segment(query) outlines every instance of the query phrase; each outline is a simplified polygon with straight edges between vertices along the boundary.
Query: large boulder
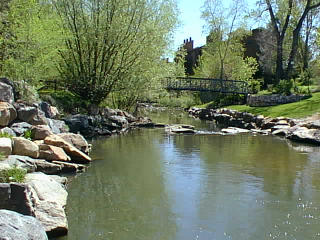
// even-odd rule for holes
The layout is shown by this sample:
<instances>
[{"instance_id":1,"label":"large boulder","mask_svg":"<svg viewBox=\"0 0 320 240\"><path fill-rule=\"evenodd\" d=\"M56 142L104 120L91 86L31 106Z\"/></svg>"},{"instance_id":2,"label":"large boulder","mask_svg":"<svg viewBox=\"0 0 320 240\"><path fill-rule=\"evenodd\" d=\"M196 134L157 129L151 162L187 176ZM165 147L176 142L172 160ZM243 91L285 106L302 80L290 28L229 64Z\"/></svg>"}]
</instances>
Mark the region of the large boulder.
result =
<instances>
[{"instance_id":1,"label":"large boulder","mask_svg":"<svg viewBox=\"0 0 320 240\"><path fill-rule=\"evenodd\" d=\"M48 145L50 145L58 147L63 148L64 151L70 156L72 161L76 163L89 163L91 162L91 158L87 155L73 146L58 135L50 135L44 139L44 143Z\"/></svg>"},{"instance_id":2,"label":"large boulder","mask_svg":"<svg viewBox=\"0 0 320 240\"><path fill-rule=\"evenodd\" d=\"M34 205L34 212L35 216L44 226L46 231L49 236L61 236L66 234L68 230L67 218L66 217L65 208L68 194L63 185L59 183L56 179L48 175L41 173L33 173L28 175L27 173L25 183L31 186L32 196L33 197L32 201Z\"/></svg>"},{"instance_id":3,"label":"large boulder","mask_svg":"<svg viewBox=\"0 0 320 240\"><path fill-rule=\"evenodd\" d=\"M40 151L39 158L48 160L49 161L68 161L72 160L70 158L65 152L62 148L50 145L42 144L39 147Z\"/></svg>"},{"instance_id":4,"label":"large boulder","mask_svg":"<svg viewBox=\"0 0 320 240\"><path fill-rule=\"evenodd\" d=\"M48 123L44 113L39 109L37 107L31 106L27 106L23 104L16 104L17 111L18 115L18 119L21 121L26 122L32 125L47 125Z\"/></svg>"},{"instance_id":5,"label":"large boulder","mask_svg":"<svg viewBox=\"0 0 320 240\"><path fill-rule=\"evenodd\" d=\"M32 139L38 140L42 140L46 138L48 136L53 134L53 133L48 125L35 125L31 127L31 133Z\"/></svg>"},{"instance_id":6,"label":"large boulder","mask_svg":"<svg viewBox=\"0 0 320 240\"><path fill-rule=\"evenodd\" d=\"M10 128L9 127L5 127L5 128L0 129L0 133L5 134L7 134L13 137L16 137L16 133Z\"/></svg>"},{"instance_id":7,"label":"large boulder","mask_svg":"<svg viewBox=\"0 0 320 240\"><path fill-rule=\"evenodd\" d=\"M0 239L3 240L47 240L48 238L46 234L45 230L42 224L35 218L31 216L26 216L12 211L6 210L0 210Z\"/></svg>"},{"instance_id":8,"label":"large boulder","mask_svg":"<svg viewBox=\"0 0 320 240\"><path fill-rule=\"evenodd\" d=\"M10 102L8 103L13 104L15 99L14 98L14 90L13 83L7 79L5 78L0 78L0 101L6 102Z\"/></svg>"},{"instance_id":9,"label":"large boulder","mask_svg":"<svg viewBox=\"0 0 320 240\"><path fill-rule=\"evenodd\" d=\"M9 125L12 121L16 119L17 115L16 109L10 103L6 102L0 102L0 127L5 127Z\"/></svg>"},{"instance_id":10,"label":"large boulder","mask_svg":"<svg viewBox=\"0 0 320 240\"><path fill-rule=\"evenodd\" d=\"M56 118L59 114L59 113L56 107L51 106L49 103L45 102L41 102L39 105L40 109L44 112L46 118Z\"/></svg>"},{"instance_id":11,"label":"large boulder","mask_svg":"<svg viewBox=\"0 0 320 240\"><path fill-rule=\"evenodd\" d=\"M89 121L88 116L79 114L78 115L74 115L70 117L65 119L65 121L69 128L71 133L72 132L75 133L82 132L86 131L89 127Z\"/></svg>"},{"instance_id":12,"label":"large boulder","mask_svg":"<svg viewBox=\"0 0 320 240\"><path fill-rule=\"evenodd\" d=\"M52 132L55 134L64 133L69 131L69 128L64 121L47 118L49 119L47 119L48 123L49 127L50 127Z\"/></svg>"},{"instance_id":13,"label":"large boulder","mask_svg":"<svg viewBox=\"0 0 320 240\"><path fill-rule=\"evenodd\" d=\"M13 140L13 154L17 155L28 156L32 158L38 158L39 156L39 146L35 143L25 138L21 137L14 137Z\"/></svg>"},{"instance_id":14,"label":"large boulder","mask_svg":"<svg viewBox=\"0 0 320 240\"><path fill-rule=\"evenodd\" d=\"M31 158L26 156L14 155L9 155L9 156L1 162L8 164L11 168L16 167L24 169L28 172L31 173L31 172L35 172L37 167L36 168L35 160Z\"/></svg>"},{"instance_id":15,"label":"large boulder","mask_svg":"<svg viewBox=\"0 0 320 240\"><path fill-rule=\"evenodd\" d=\"M320 145L320 130L318 129L309 129L305 127L293 127L289 129L288 130L286 137L291 140L305 143L309 143L313 144Z\"/></svg>"},{"instance_id":16,"label":"large boulder","mask_svg":"<svg viewBox=\"0 0 320 240\"><path fill-rule=\"evenodd\" d=\"M11 154L12 152L12 140L9 138L0 138L0 153L1 153L6 156Z\"/></svg>"},{"instance_id":17,"label":"large boulder","mask_svg":"<svg viewBox=\"0 0 320 240\"><path fill-rule=\"evenodd\" d=\"M14 131L17 136L21 136L22 135L28 130L32 127L32 125L26 122L21 122L17 123L13 123L10 127L10 129Z\"/></svg>"},{"instance_id":18,"label":"large boulder","mask_svg":"<svg viewBox=\"0 0 320 240\"><path fill-rule=\"evenodd\" d=\"M90 149L90 147L88 143L85 138L81 135L80 134L68 133L62 133L57 135L59 136L69 143L71 144L78 149L87 154L89 153Z\"/></svg>"},{"instance_id":19,"label":"large boulder","mask_svg":"<svg viewBox=\"0 0 320 240\"><path fill-rule=\"evenodd\" d=\"M122 116L114 115L107 118L109 119L113 122L117 124L119 126L123 128L128 126L128 122L126 118L127 117Z\"/></svg>"}]
</instances>

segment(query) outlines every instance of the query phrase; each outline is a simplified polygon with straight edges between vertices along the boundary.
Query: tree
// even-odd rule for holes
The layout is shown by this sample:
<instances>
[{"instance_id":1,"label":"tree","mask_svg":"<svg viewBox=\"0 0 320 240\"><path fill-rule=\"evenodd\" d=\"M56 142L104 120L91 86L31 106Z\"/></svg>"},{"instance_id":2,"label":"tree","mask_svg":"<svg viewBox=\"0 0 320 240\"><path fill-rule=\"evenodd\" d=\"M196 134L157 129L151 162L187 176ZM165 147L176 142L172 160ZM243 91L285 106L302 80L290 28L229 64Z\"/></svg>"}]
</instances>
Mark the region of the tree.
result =
<instances>
[{"instance_id":1,"label":"tree","mask_svg":"<svg viewBox=\"0 0 320 240\"><path fill-rule=\"evenodd\" d=\"M292 24L292 19L294 19L292 15L294 8L300 3L302 3L298 0L286 0L276 1L268 0L264 0L259 2L261 3L259 4L266 5L272 27L277 40L277 49L276 72L276 83L278 83L280 79L288 79L292 76L295 63L295 60L298 49L302 26L309 12L314 9L320 7L320 1L310 0L302 1L303 7L302 11L297 20L292 27L292 36L289 56L287 61L285 63L283 56L283 46L285 37L288 33L289 25ZM286 69L284 69L284 63L288 64L287 65Z\"/></svg>"},{"instance_id":2,"label":"tree","mask_svg":"<svg viewBox=\"0 0 320 240\"><path fill-rule=\"evenodd\" d=\"M78 94L91 103L98 104L102 101L114 90L120 92L124 90L134 92L136 87L141 91L144 84L150 80L153 70L159 67L160 57L164 54L176 22L176 15L175 2L171 0L125 0L121 1L115 0L61 0L53 2L63 22L63 26L66 30L65 38L66 50L59 52L62 60L59 66L61 76L71 92Z\"/></svg>"}]
</instances>

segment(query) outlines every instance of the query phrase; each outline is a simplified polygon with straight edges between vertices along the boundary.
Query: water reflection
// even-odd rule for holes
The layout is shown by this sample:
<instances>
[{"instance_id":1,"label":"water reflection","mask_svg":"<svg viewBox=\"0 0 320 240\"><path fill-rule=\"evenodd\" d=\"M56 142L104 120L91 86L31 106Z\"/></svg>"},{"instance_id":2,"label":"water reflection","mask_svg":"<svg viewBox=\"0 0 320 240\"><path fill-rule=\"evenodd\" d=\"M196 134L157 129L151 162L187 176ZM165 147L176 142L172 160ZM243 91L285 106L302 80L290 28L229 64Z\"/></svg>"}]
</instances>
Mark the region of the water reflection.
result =
<instances>
[{"instance_id":1,"label":"water reflection","mask_svg":"<svg viewBox=\"0 0 320 240\"><path fill-rule=\"evenodd\" d=\"M307 154L296 151L283 139L270 136L255 136L248 134L234 136L200 135L193 136L187 135L168 135L161 129L159 130L137 130L129 135L96 141L92 156L100 159L93 163L87 172L75 178L69 187L68 214L70 233L65 239L102 239L177 240L200 239L204 240L221 239L250 240L263 239L319 239L320 209L320 158L318 148ZM195 124L202 128L206 123L188 119L188 124Z\"/></svg>"}]
</instances>

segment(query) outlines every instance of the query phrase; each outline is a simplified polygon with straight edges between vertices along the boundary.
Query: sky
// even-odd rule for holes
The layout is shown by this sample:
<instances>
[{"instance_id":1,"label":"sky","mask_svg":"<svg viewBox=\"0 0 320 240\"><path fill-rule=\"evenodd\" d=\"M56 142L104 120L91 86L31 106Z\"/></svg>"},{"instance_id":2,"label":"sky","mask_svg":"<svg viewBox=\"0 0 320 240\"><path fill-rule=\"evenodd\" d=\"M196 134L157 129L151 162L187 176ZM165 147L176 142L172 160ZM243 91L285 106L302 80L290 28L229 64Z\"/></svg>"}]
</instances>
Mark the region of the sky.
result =
<instances>
[{"instance_id":1,"label":"sky","mask_svg":"<svg viewBox=\"0 0 320 240\"><path fill-rule=\"evenodd\" d=\"M179 9L180 11L180 15L181 27L177 30L174 41L174 48L177 49L182 44L184 39L188 39L191 37L194 41L194 47L198 47L204 45L206 41L206 34L203 33L203 26L205 22L201 18L201 7L203 6L204 0L177 0ZM254 6L256 0L247 0L249 6ZM227 7L230 3L230 0L222 0Z\"/></svg>"}]
</instances>

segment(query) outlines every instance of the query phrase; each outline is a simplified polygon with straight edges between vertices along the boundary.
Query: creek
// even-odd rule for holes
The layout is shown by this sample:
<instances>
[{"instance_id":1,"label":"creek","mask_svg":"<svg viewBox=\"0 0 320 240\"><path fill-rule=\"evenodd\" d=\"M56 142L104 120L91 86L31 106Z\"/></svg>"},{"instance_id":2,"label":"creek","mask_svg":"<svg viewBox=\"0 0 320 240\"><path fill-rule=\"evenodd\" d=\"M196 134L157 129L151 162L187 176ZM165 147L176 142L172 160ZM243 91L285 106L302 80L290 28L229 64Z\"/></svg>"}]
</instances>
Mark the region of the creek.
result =
<instances>
[{"instance_id":1,"label":"creek","mask_svg":"<svg viewBox=\"0 0 320 240\"><path fill-rule=\"evenodd\" d=\"M278 137L248 134L230 135L201 134L197 135L169 135L162 129L136 129L127 134L93 141L91 157L95 160L86 172L69 179L67 211L69 226L69 235L58 240L216 240L301 239L320 239L320 148L293 143ZM216 126L211 123L193 119L184 114L171 112L152 113L151 117L155 122L192 124L206 133L216 130Z\"/></svg>"}]
</instances>

